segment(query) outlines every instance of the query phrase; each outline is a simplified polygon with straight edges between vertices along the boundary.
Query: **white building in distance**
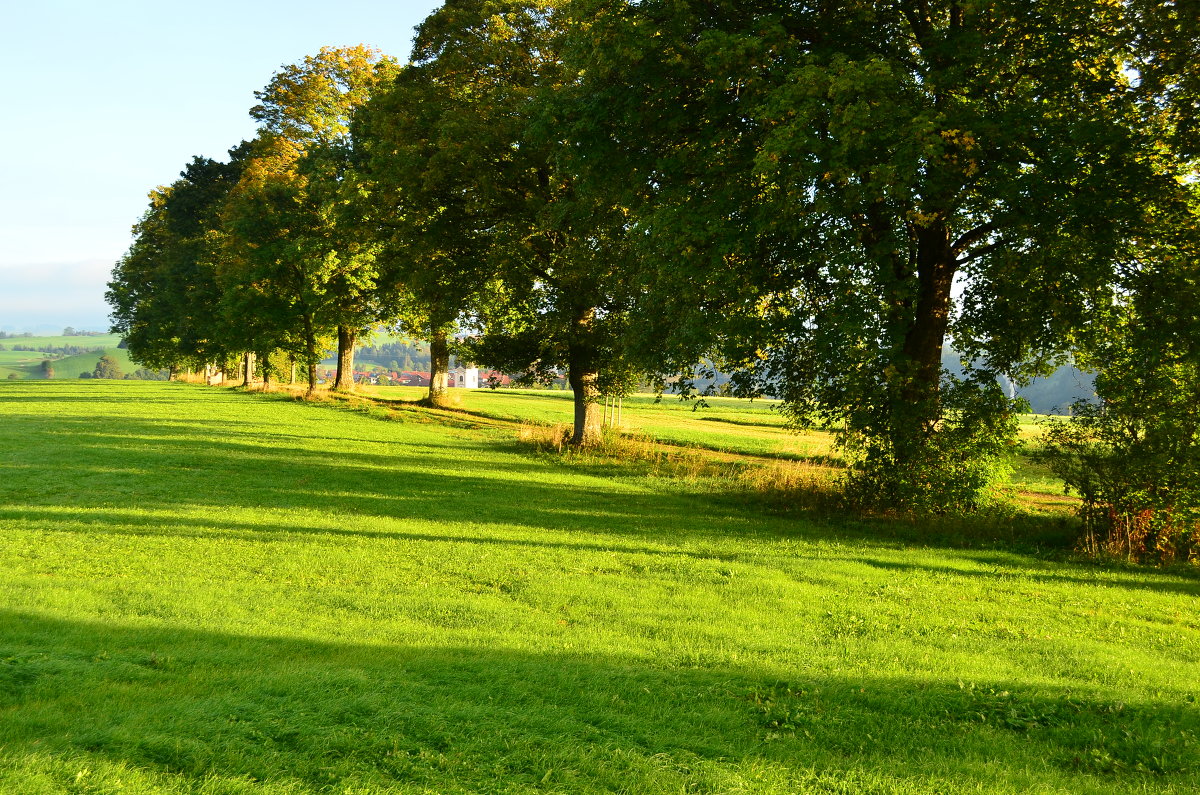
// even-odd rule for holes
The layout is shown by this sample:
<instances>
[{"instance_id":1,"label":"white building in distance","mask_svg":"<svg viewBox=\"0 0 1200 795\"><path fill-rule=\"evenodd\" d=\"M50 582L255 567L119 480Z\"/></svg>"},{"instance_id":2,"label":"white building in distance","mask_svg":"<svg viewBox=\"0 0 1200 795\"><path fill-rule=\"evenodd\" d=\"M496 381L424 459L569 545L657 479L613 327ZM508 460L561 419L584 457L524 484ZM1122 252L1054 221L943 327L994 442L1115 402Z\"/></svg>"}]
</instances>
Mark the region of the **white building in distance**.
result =
<instances>
[{"instance_id":1,"label":"white building in distance","mask_svg":"<svg viewBox=\"0 0 1200 795\"><path fill-rule=\"evenodd\" d=\"M449 387L457 387L471 389L477 389L480 387L479 378L480 374L478 368L468 368L459 366L450 370L447 379Z\"/></svg>"}]
</instances>

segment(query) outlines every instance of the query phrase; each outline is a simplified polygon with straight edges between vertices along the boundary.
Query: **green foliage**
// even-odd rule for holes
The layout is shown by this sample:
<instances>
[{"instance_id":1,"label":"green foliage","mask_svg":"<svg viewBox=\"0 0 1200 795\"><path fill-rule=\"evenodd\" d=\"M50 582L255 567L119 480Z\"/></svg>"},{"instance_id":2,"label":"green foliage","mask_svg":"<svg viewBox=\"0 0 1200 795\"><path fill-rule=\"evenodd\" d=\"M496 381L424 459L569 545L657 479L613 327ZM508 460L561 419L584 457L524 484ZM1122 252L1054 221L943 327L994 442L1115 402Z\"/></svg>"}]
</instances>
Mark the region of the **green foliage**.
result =
<instances>
[{"instance_id":1,"label":"green foliage","mask_svg":"<svg viewBox=\"0 0 1200 795\"><path fill-rule=\"evenodd\" d=\"M236 347L235 326L228 323L221 311L222 291L218 283L218 248L215 238L221 207L240 175L245 149L232 150L229 164L197 156L181 173L180 179L168 187L157 189L150 194L150 206L134 229L135 241L114 268L105 298L112 308L112 329L121 335L135 361L156 368L178 365L196 366L228 356Z\"/></svg>"},{"instance_id":2,"label":"green foliage","mask_svg":"<svg viewBox=\"0 0 1200 795\"><path fill-rule=\"evenodd\" d=\"M1071 421L1052 423L1047 433L1045 456L1055 473L1082 497L1081 515L1087 532L1088 549L1139 559L1167 560L1200 558L1200 341L1194 308L1200 295L1200 248L1194 244L1172 245L1170 238L1159 238L1157 253L1134 278L1135 291L1124 305L1123 318L1093 353L1100 371L1095 385L1102 404L1076 403Z\"/></svg>"},{"instance_id":3,"label":"green foliage","mask_svg":"<svg viewBox=\"0 0 1200 795\"><path fill-rule=\"evenodd\" d=\"M377 295L376 247L362 240L343 210L360 188L350 165L349 128L352 113L366 102L374 87L390 79L396 69L394 59L361 45L337 49L328 47L296 64L283 68L257 96L261 102L251 113L262 124L239 180L223 209L225 306L242 331L243 349L265 354L280 347L294 354L307 368L310 393L315 387L315 369L337 329L357 331L383 319L385 303Z\"/></svg>"},{"instance_id":4,"label":"green foliage","mask_svg":"<svg viewBox=\"0 0 1200 795\"><path fill-rule=\"evenodd\" d=\"M798 419L846 429L846 440L865 452L873 488L896 476L883 492L912 506L947 504L965 456L993 457L1014 407L990 394L995 374L1021 379L1045 372L1105 315L1128 247L1137 236L1147 205L1178 189L1179 161L1162 145L1167 132L1152 99L1134 79L1128 56L1140 26L1132 6L1096 0L1033 13L1028 3L777 4L771 3L594 0L575 4L578 25L568 54L584 67L587 97L573 114L584 181L628 203L645 269L641 277L643 334L669 363L684 369L707 353L725 370L738 370L740 392L778 395ZM950 338L982 371L956 390L979 389L977 399L941 394L941 351ZM980 489L989 465L982 462L963 488ZM964 416L981 423L967 431Z\"/></svg>"},{"instance_id":5,"label":"green foliage","mask_svg":"<svg viewBox=\"0 0 1200 795\"><path fill-rule=\"evenodd\" d=\"M1195 311L1200 301L1200 195L1193 181L1190 193L1177 202L1160 204L1147 219L1146 243L1128 263L1125 281L1127 292L1111 313L1113 319L1104 336L1089 347L1090 364L1099 370L1095 386L1102 405L1076 404L1072 421L1053 424L1048 433L1046 455L1053 469L1083 500L1081 511L1090 549L1131 557L1163 560L1200 558L1200 319Z\"/></svg>"},{"instance_id":6,"label":"green foliage","mask_svg":"<svg viewBox=\"0 0 1200 795\"><path fill-rule=\"evenodd\" d=\"M164 369L160 370L152 370L145 368L139 368L131 373L127 373L123 377L127 380L165 381L170 380L170 375L169 370Z\"/></svg>"},{"instance_id":7,"label":"green foliage","mask_svg":"<svg viewBox=\"0 0 1200 795\"><path fill-rule=\"evenodd\" d=\"M92 373L92 378L105 379L119 379L123 377L122 371L117 361L112 356L105 354L100 357Z\"/></svg>"},{"instance_id":8,"label":"green foliage","mask_svg":"<svg viewBox=\"0 0 1200 795\"><path fill-rule=\"evenodd\" d=\"M996 499L991 490L1003 483L1010 470L1015 449L1019 415L996 383L982 385L973 380L948 377L941 387L936 425L926 425L926 414L895 407L872 416L861 412L840 433L840 441L848 459L848 495L853 502L879 509L898 508L920 512L961 512L973 510ZM869 424L872 419L882 423L901 422L904 428L881 428ZM914 435L913 429L923 429L919 435Z\"/></svg>"},{"instance_id":9,"label":"green foliage","mask_svg":"<svg viewBox=\"0 0 1200 795\"><path fill-rule=\"evenodd\" d=\"M1084 545L1088 552L1125 556L1134 559L1167 560L1195 558L1200 552L1200 443L1195 415L1196 386L1194 382L1183 401L1179 390L1137 392L1136 396L1109 394L1103 407L1080 402L1071 420L1052 423L1046 434L1044 455L1056 475L1081 496L1080 514L1086 530Z\"/></svg>"}]
</instances>

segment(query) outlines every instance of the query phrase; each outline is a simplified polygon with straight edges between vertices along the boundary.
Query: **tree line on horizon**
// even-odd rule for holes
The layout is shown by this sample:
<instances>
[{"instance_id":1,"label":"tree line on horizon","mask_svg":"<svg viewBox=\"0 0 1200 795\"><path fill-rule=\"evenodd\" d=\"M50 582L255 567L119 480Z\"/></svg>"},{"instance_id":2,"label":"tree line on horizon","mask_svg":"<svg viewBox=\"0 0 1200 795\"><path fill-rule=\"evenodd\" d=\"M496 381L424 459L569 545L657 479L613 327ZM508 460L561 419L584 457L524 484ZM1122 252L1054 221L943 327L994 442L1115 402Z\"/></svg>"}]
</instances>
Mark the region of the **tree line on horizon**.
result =
<instances>
[{"instance_id":1,"label":"tree line on horizon","mask_svg":"<svg viewBox=\"0 0 1200 795\"><path fill-rule=\"evenodd\" d=\"M1136 415L1141 440L1156 434L1193 485L1195 428L1175 421L1198 390L1197 157L1200 152L1200 31L1186 4L1164 0L1079 0L1047 6L1014 0L907 0L810 3L742 0L449 0L418 26L410 60L405 64L365 46L327 49L279 71L257 96L258 136L233 148L227 163L196 157L172 185L157 189L109 286L115 331L125 334L132 356L151 366L202 365L255 351L261 364L281 350L307 369L310 391L321 352L336 344L343 390L356 338L385 323L430 344L433 373L444 373L451 349L486 366L538 380L564 369L577 401L572 442L587 445L600 434L597 398L648 377L703 376L702 360L730 373L738 395L773 394L794 423L834 428L850 465L851 490L883 503L944 510L977 505L1014 442L1018 405L997 384L998 375L1020 384L1069 360L1098 371L1096 423ZM968 364L953 376L941 364L949 342ZM1151 417L1147 404L1171 407Z\"/></svg>"}]
</instances>

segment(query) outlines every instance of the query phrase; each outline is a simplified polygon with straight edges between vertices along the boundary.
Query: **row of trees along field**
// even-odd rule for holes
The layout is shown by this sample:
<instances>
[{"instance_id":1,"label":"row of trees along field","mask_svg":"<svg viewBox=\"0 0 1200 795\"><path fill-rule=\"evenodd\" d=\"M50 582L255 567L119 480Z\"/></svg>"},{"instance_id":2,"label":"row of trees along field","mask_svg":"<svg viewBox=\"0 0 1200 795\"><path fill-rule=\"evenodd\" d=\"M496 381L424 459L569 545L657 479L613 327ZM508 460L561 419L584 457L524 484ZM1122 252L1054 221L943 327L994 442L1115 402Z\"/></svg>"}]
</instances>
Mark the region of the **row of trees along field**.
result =
<instances>
[{"instance_id":1,"label":"row of trees along field","mask_svg":"<svg viewBox=\"0 0 1200 795\"><path fill-rule=\"evenodd\" d=\"M975 503L1014 437L1014 404L996 384L1000 373L1020 383L1071 358L1104 373L1098 383L1111 414L1137 383L1141 405L1181 406L1197 389L1197 165L1200 58L1195 10L1169 0L1075 0L1048 6L1021 1L915 0L804 3L757 0L449 0L418 28L410 63L404 64L365 47L328 49L280 71L257 96L258 136L231 149L228 163L196 158L173 185L156 190L109 287L115 325L138 360L151 366L200 365L255 351L268 379L272 352L282 351L306 367L311 390L317 361L336 336L339 389L349 388L354 337L364 329L389 322L430 343L433 372L442 374L456 335L469 359L535 379L564 368L577 398L573 442L586 445L600 432L595 399L648 375L692 374L702 359L733 373L741 395L771 393L795 422L836 428L851 465L853 491L890 504L942 507ZM942 347L951 340L972 366L953 378L941 368ZM1154 419L1181 451L1195 440L1164 415Z\"/></svg>"}]
</instances>

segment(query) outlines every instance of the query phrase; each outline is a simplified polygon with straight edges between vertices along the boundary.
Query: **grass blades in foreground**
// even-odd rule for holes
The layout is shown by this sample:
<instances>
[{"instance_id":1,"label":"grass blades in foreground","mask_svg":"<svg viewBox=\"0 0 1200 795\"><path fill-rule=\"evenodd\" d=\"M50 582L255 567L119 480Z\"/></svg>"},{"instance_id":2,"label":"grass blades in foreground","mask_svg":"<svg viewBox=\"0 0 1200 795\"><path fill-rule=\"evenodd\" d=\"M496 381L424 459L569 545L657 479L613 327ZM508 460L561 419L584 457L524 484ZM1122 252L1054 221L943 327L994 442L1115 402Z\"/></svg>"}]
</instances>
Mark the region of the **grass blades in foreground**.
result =
<instances>
[{"instance_id":1,"label":"grass blades in foreground","mask_svg":"<svg viewBox=\"0 0 1200 795\"><path fill-rule=\"evenodd\" d=\"M1008 552L908 546L767 514L613 470L580 470L521 452L508 433L417 421L391 422L348 409L171 382L39 382L0 383L0 793L758 792L829 793L1194 792L1200 785L1200 723L1195 704L1200 658L1199 581L1185 574L1057 562Z\"/></svg>"}]
</instances>

